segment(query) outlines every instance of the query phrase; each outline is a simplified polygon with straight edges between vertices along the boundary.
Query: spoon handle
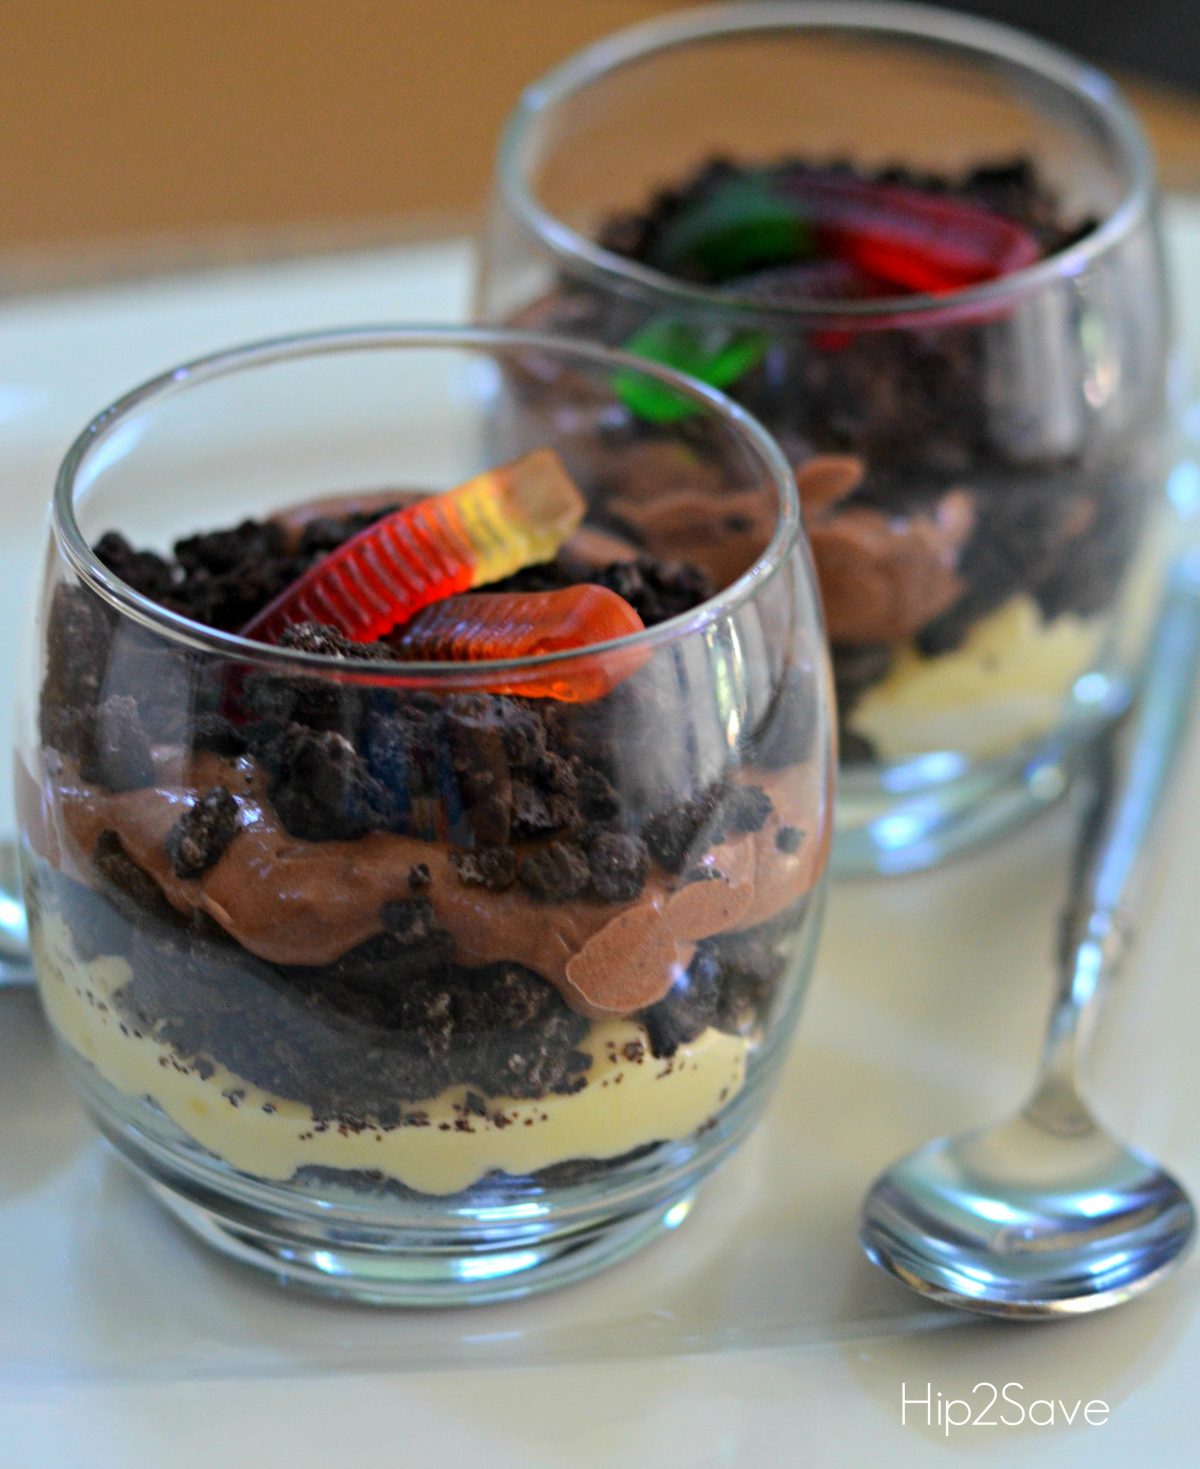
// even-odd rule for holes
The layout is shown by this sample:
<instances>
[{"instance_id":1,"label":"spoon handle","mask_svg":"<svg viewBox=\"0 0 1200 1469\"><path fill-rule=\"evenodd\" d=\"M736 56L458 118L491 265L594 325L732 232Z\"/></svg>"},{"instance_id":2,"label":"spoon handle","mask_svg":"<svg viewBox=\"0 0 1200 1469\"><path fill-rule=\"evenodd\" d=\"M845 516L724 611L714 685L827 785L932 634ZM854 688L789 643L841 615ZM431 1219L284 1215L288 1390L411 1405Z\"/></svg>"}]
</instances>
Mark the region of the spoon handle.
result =
<instances>
[{"instance_id":1,"label":"spoon handle","mask_svg":"<svg viewBox=\"0 0 1200 1469\"><path fill-rule=\"evenodd\" d=\"M34 979L23 900L20 888L16 842L0 836L0 988L32 986Z\"/></svg>"},{"instance_id":2,"label":"spoon handle","mask_svg":"<svg viewBox=\"0 0 1200 1469\"><path fill-rule=\"evenodd\" d=\"M1200 548L1192 548L1175 562L1170 571L1129 738L1128 761L1122 777L1117 768L1114 739L1106 739L1097 753L1092 805L1083 822L1061 934L1062 985L1051 1034L1051 1047L1074 1031L1100 979L1118 964L1127 944L1145 875L1149 842L1185 740L1200 667Z\"/></svg>"}]
</instances>

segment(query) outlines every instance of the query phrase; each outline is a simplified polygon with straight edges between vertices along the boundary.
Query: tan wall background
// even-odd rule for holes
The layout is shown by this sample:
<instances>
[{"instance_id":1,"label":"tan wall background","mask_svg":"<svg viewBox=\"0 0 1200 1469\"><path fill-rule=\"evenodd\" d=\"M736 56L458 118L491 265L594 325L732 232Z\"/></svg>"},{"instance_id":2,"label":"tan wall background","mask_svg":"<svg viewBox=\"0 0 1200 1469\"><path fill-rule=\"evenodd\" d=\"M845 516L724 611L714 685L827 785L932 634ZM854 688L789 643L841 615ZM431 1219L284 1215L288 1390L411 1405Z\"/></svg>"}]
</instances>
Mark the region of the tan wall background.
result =
<instances>
[{"instance_id":1,"label":"tan wall background","mask_svg":"<svg viewBox=\"0 0 1200 1469\"><path fill-rule=\"evenodd\" d=\"M162 236L416 217L463 214L483 201L497 131L522 85L578 46L610 30L677 7L682 0L207 0L0 0L0 185L0 251L49 258L74 242L105 243ZM1200 128L1197 105L1160 96L1150 99L1148 113L1170 181L1194 188L1200 181Z\"/></svg>"},{"instance_id":2,"label":"tan wall background","mask_svg":"<svg viewBox=\"0 0 1200 1469\"><path fill-rule=\"evenodd\" d=\"M673 8L672 0L207 0L4 0L0 5L0 182L0 248L236 226L461 211L477 206L486 187L496 135L520 88L553 62L596 36Z\"/></svg>"}]
</instances>

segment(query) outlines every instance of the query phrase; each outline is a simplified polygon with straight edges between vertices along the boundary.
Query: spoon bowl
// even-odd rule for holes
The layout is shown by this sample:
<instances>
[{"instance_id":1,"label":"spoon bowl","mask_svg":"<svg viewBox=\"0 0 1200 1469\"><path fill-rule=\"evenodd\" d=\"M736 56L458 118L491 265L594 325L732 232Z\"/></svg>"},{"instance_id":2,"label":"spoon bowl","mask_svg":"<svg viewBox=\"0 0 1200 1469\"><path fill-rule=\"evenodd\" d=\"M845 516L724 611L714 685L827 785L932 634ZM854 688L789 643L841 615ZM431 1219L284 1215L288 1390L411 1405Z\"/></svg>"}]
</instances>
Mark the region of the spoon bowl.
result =
<instances>
[{"instance_id":1,"label":"spoon bowl","mask_svg":"<svg viewBox=\"0 0 1200 1469\"><path fill-rule=\"evenodd\" d=\"M1068 1127L1047 1129L1036 1103L1000 1126L935 1140L891 1166L874 1183L863 1204L859 1238L869 1259L911 1287L935 1299L985 1314L1029 1318L1089 1312L1118 1304L1151 1287L1180 1262L1194 1240L1195 1210L1181 1185L1152 1158L1125 1146L1105 1131L1076 1100L1076 1114Z\"/></svg>"}]
</instances>

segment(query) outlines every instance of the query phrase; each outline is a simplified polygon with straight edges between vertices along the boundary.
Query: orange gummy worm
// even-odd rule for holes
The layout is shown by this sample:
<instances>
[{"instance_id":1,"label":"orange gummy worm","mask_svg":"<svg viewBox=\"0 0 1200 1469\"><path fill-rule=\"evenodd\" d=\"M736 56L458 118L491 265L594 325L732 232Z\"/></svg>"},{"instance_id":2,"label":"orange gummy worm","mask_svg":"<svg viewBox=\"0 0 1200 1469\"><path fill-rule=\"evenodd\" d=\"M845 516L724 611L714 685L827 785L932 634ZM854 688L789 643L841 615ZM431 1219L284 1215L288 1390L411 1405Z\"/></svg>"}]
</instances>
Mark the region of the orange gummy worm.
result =
<instances>
[{"instance_id":1,"label":"orange gummy worm","mask_svg":"<svg viewBox=\"0 0 1200 1469\"><path fill-rule=\"evenodd\" d=\"M240 630L244 636L273 644L289 626L308 621L331 625L354 641L371 643L434 602L550 559L582 520L586 505L555 452L543 448L505 466L485 472L455 489L417 502L378 520L313 565Z\"/></svg>"}]
</instances>

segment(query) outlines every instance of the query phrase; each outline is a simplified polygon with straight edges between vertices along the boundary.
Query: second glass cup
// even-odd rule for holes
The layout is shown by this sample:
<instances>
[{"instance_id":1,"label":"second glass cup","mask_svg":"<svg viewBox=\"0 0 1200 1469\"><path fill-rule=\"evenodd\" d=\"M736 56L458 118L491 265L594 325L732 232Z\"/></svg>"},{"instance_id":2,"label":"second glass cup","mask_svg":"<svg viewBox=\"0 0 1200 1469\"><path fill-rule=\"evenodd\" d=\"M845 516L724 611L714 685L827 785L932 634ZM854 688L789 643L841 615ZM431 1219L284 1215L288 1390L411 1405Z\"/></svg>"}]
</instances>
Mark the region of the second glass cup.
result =
<instances>
[{"instance_id":1,"label":"second glass cup","mask_svg":"<svg viewBox=\"0 0 1200 1469\"><path fill-rule=\"evenodd\" d=\"M892 872L925 866L993 834L1060 795L1086 742L1128 705L1155 593L1165 449L1166 306L1151 164L1138 126L1108 80L1064 54L1000 27L914 6L760 3L693 11L623 33L581 53L527 89L503 140L476 305L482 319L592 338L680 365L724 387L773 432L796 471L825 606L840 705L842 771L835 870ZM650 452L660 435L684 433L670 406L627 392L615 406L552 374L526 384L522 408L536 418L553 390L561 413L590 415L600 433L643 440L646 464L608 497L609 523L656 554L672 554L708 518L707 566L718 574L754 555L769 533L768 497L751 492L713 518L705 473ZM773 265L797 244L789 190L853 235L854 257ZM887 213L897 197L924 231L915 250ZM989 249L1016 268L978 272ZM906 290L879 285L906 270Z\"/></svg>"}]
</instances>

